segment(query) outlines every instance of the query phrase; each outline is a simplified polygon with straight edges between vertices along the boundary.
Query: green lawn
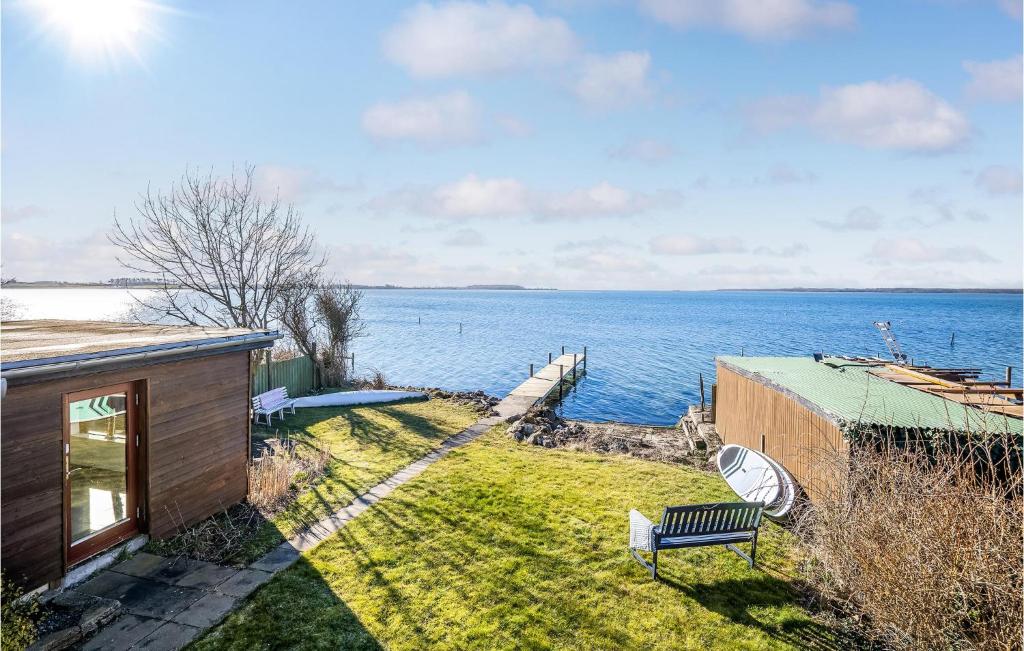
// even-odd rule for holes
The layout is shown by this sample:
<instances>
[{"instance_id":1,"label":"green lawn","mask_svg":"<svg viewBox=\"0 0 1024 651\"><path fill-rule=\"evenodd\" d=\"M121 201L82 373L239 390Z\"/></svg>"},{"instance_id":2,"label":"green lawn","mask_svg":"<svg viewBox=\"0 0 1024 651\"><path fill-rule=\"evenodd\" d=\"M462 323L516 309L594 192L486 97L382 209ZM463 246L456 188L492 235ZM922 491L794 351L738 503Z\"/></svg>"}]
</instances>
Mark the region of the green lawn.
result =
<instances>
[{"instance_id":1,"label":"green lawn","mask_svg":"<svg viewBox=\"0 0 1024 651\"><path fill-rule=\"evenodd\" d=\"M299 443L298 450L302 454L302 445L314 441L321 445L329 445L333 458L326 474L285 509L260 527L258 534L247 542L242 553L232 560L240 562L252 562L308 523L316 522L352 501L355 497L437 447L446 439L477 421L481 416L471 409L442 400L428 400L376 406L313 408L296 409L296 415L288 414L283 422L275 419L273 427L253 426L253 442L266 438L288 436ZM168 553L171 547L157 540L150 548L156 553Z\"/></svg>"},{"instance_id":2,"label":"green lawn","mask_svg":"<svg viewBox=\"0 0 1024 651\"><path fill-rule=\"evenodd\" d=\"M536 448L511 442L499 427L473 443L455 451L385 499L264 586L222 624L195 645L201 649L297 648L418 649L430 648L699 649L831 648L836 645L829 630L815 622L801 606L788 578L792 573L791 538L772 523L763 528L758 557L763 569L750 570L741 559L720 547L665 552L660 568L665 580L657 583L627 554L627 511L633 506L656 518L665 504L734 500L734 496L719 478L681 467L620 457Z\"/></svg>"}]
</instances>

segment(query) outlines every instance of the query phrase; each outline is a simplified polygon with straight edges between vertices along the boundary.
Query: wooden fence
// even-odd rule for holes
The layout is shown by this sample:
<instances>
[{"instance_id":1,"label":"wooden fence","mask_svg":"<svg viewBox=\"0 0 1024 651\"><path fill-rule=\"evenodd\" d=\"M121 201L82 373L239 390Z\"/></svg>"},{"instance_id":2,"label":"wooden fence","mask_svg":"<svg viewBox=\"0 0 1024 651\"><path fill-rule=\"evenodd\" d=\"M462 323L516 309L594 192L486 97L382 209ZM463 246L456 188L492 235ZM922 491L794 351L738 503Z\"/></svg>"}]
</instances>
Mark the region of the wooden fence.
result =
<instances>
[{"instance_id":1,"label":"wooden fence","mask_svg":"<svg viewBox=\"0 0 1024 651\"><path fill-rule=\"evenodd\" d=\"M315 366L308 356L301 356L292 359L272 361L270 365L269 373L265 362L258 365L252 384L252 394L256 395L281 386L287 387L289 396L301 396L310 392L314 387L314 380Z\"/></svg>"}]
</instances>

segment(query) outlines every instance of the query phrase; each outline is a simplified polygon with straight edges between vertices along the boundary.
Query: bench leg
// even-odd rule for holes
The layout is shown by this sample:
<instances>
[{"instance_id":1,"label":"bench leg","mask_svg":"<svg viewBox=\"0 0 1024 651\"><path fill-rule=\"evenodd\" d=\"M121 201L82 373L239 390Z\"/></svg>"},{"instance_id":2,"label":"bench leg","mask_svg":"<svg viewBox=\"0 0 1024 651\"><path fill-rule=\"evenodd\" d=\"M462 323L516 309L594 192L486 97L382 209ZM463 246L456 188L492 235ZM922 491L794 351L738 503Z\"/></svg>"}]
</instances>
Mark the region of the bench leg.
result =
<instances>
[{"instance_id":1,"label":"bench leg","mask_svg":"<svg viewBox=\"0 0 1024 651\"><path fill-rule=\"evenodd\" d=\"M730 543L725 545L725 547L732 551L748 562L748 566L753 569L754 565L754 560L753 556L755 552L756 548L756 543L752 544L751 555L748 555L740 550L739 548L734 545Z\"/></svg>"},{"instance_id":2,"label":"bench leg","mask_svg":"<svg viewBox=\"0 0 1024 651\"><path fill-rule=\"evenodd\" d=\"M657 567L656 569L657 559L657 551L653 552L653 564L646 561L643 558L636 550L631 548L630 551L631 555L646 569L652 574L652 578L656 579Z\"/></svg>"}]
</instances>

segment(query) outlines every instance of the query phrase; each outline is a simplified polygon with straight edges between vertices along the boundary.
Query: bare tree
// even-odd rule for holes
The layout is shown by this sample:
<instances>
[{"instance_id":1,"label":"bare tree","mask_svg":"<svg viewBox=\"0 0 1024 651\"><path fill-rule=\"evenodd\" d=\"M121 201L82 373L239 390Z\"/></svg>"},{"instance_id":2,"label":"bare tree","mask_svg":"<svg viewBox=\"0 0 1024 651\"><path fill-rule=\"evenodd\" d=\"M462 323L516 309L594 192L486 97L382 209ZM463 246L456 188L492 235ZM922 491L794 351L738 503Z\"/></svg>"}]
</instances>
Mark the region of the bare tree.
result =
<instances>
[{"instance_id":1,"label":"bare tree","mask_svg":"<svg viewBox=\"0 0 1024 651\"><path fill-rule=\"evenodd\" d=\"M363 333L364 324L359 316L363 294L347 283L342 284L315 280L305 284L289 286L281 295L281 308L278 313L280 323L290 335L296 346L316 364L323 384L330 386L340 386L348 377L347 362L352 341Z\"/></svg>"},{"instance_id":2,"label":"bare tree","mask_svg":"<svg viewBox=\"0 0 1024 651\"><path fill-rule=\"evenodd\" d=\"M246 166L241 173L221 178L189 171L167 192L147 190L136 204L138 218L125 221L116 219L109 240L123 251L118 260L123 266L144 276L160 278L162 285L150 298L135 298L142 310L183 324L228 327L268 328L274 320L284 289L315 283L326 261L315 250L315 239L292 205L282 205L277 197L269 201L259 196L253 185L254 167Z\"/></svg>"}]
</instances>

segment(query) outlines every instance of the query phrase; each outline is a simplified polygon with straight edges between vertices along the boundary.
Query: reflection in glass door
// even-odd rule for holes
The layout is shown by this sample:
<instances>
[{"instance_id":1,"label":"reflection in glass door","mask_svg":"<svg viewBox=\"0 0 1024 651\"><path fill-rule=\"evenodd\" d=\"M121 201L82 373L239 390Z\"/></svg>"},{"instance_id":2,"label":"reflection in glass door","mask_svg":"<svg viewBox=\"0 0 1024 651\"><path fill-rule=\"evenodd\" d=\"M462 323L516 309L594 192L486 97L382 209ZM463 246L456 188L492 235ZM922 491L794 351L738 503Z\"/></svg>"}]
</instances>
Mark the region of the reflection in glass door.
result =
<instances>
[{"instance_id":1,"label":"reflection in glass door","mask_svg":"<svg viewBox=\"0 0 1024 651\"><path fill-rule=\"evenodd\" d=\"M134 392L131 383L92 391L70 394L66 401L65 473L66 477L65 497L66 509L65 517L69 565L88 557L118 542L136 531L136 502L134 473L136 454Z\"/></svg>"}]
</instances>

